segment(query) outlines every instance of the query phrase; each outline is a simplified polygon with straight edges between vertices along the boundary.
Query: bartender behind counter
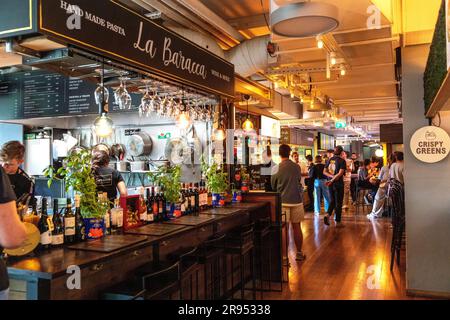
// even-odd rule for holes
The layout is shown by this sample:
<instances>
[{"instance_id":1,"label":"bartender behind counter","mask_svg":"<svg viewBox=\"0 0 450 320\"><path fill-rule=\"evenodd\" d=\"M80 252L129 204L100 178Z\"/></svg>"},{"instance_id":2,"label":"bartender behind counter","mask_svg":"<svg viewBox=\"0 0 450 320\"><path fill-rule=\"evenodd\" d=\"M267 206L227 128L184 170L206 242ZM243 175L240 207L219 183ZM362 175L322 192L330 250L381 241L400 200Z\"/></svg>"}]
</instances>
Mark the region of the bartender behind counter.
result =
<instances>
[{"instance_id":1,"label":"bartender behind counter","mask_svg":"<svg viewBox=\"0 0 450 320\"><path fill-rule=\"evenodd\" d=\"M25 194L29 194L32 198L34 195L34 187L35 185L33 181L20 167L24 162L25 150L24 145L18 141L9 141L3 145L0 154L0 161L3 168L8 175L12 187L15 193L17 199L21 198Z\"/></svg>"},{"instance_id":2,"label":"bartender behind counter","mask_svg":"<svg viewBox=\"0 0 450 320\"><path fill-rule=\"evenodd\" d=\"M108 198L111 203L113 203L117 195L117 189L119 192L121 197L126 197L128 194L126 186L123 178L119 172L109 167L110 158L108 154L104 151L94 151L92 161L93 170L97 186L97 192L105 192L108 194Z\"/></svg>"}]
</instances>

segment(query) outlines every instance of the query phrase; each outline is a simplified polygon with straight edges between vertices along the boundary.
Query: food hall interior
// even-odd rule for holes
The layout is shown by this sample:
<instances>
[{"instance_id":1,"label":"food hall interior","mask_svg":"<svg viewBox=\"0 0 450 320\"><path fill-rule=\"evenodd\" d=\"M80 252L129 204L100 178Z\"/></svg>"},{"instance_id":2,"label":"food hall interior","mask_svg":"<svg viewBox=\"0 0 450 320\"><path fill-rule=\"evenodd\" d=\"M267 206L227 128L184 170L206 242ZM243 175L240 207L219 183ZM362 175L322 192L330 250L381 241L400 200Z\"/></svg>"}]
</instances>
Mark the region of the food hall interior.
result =
<instances>
[{"instance_id":1,"label":"food hall interior","mask_svg":"<svg viewBox=\"0 0 450 320\"><path fill-rule=\"evenodd\" d=\"M0 5L0 131L1 163L7 175L20 174L33 183L33 191L24 198L16 195L17 213L27 229L27 241L12 249L0 244L1 259L8 273L9 300L213 300L232 299L267 300L391 300L446 299L450 297L449 271L448 248L449 206L444 196L450 174L448 73L450 62L450 42L448 37L449 1L343 0L338 5L332 0L293 1L283 0L244 1L188 0L127 0L94 2L72 0L70 4L53 0L8 1ZM301 242L299 246L295 219L275 174L286 160L298 164L301 206ZM18 141L25 151L17 173L6 172L11 162L4 151L10 141ZM79 265L86 277L82 290L68 291L66 268L71 264ZM342 204L337 190L333 190L335 161L344 161ZM114 186L112 194L103 189L106 176ZM96 158L106 154L107 158L99 167ZM376 289L366 285L373 275ZM289 146L289 157L282 156L284 146ZM6 16L7 8L15 8L14 15ZM383 169L390 175L383 181Z\"/></svg>"}]
</instances>

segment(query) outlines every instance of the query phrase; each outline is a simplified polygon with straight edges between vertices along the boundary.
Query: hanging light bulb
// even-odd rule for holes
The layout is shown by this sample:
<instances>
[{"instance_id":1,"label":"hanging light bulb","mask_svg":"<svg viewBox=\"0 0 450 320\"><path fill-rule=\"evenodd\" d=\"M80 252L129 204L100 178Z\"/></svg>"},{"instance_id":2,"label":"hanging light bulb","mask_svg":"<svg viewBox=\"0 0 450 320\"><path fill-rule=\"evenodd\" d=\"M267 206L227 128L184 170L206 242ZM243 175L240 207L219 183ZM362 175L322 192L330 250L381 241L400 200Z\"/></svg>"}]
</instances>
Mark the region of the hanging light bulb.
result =
<instances>
[{"instance_id":1,"label":"hanging light bulb","mask_svg":"<svg viewBox=\"0 0 450 320\"><path fill-rule=\"evenodd\" d=\"M114 130L114 124L112 120L108 115L108 102L109 94L108 90L104 86L104 75L105 71L104 62L103 60L102 66L101 81L101 85L100 90L96 90L95 95L96 93L96 101L99 107L99 116L95 120L93 125L93 129L97 137L103 138L107 138L111 136Z\"/></svg>"},{"instance_id":2,"label":"hanging light bulb","mask_svg":"<svg viewBox=\"0 0 450 320\"><path fill-rule=\"evenodd\" d=\"M225 140L225 132L223 128L219 128L214 130L213 139L216 141L221 141Z\"/></svg>"},{"instance_id":3,"label":"hanging light bulb","mask_svg":"<svg viewBox=\"0 0 450 320\"><path fill-rule=\"evenodd\" d=\"M250 96L248 95L244 95L244 99L246 100L247 104L247 117L243 124L242 125L242 129L247 132L250 131L251 131L254 129L254 125L250 119L249 114L249 104Z\"/></svg>"},{"instance_id":4,"label":"hanging light bulb","mask_svg":"<svg viewBox=\"0 0 450 320\"><path fill-rule=\"evenodd\" d=\"M97 136L101 138L106 138L112 135L114 127L113 122L107 115L107 113L102 113L101 115L97 117L94 123L94 131Z\"/></svg>"},{"instance_id":5,"label":"hanging light bulb","mask_svg":"<svg viewBox=\"0 0 450 320\"><path fill-rule=\"evenodd\" d=\"M191 122L190 117L188 112L184 111L182 112L181 112L177 119L177 126L181 129L186 129L190 126Z\"/></svg>"},{"instance_id":6,"label":"hanging light bulb","mask_svg":"<svg viewBox=\"0 0 450 320\"><path fill-rule=\"evenodd\" d=\"M274 82L274 88L277 89L279 88L279 86L278 82Z\"/></svg>"},{"instance_id":7,"label":"hanging light bulb","mask_svg":"<svg viewBox=\"0 0 450 320\"><path fill-rule=\"evenodd\" d=\"M344 66L342 64L340 72L341 76L345 76L346 74L346 70Z\"/></svg>"},{"instance_id":8,"label":"hanging light bulb","mask_svg":"<svg viewBox=\"0 0 450 320\"><path fill-rule=\"evenodd\" d=\"M296 97L295 96L294 92L290 92L292 93L290 95L292 99Z\"/></svg>"},{"instance_id":9,"label":"hanging light bulb","mask_svg":"<svg viewBox=\"0 0 450 320\"><path fill-rule=\"evenodd\" d=\"M243 130L247 132L250 131L252 131L254 128L254 126L252 122L248 117L243 124L242 127Z\"/></svg>"},{"instance_id":10,"label":"hanging light bulb","mask_svg":"<svg viewBox=\"0 0 450 320\"><path fill-rule=\"evenodd\" d=\"M317 39L317 46L320 50L321 49L324 47L324 43L321 36L319 36L321 35L317 36L316 41Z\"/></svg>"},{"instance_id":11,"label":"hanging light bulb","mask_svg":"<svg viewBox=\"0 0 450 320\"><path fill-rule=\"evenodd\" d=\"M375 151L375 155L379 158L382 158L384 156L384 152L383 149L378 149Z\"/></svg>"},{"instance_id":12,"label":"hanging light bulb","mask_svg":"<svg viewBox=\"0 0 450 320\"><path fill-rule=\"evenodd\" d=\"M331 52L330 55L330 63L332 66L336 65L337 61L336 57L336 53L335 52Z\"/></svg>"},{"instance_id":13,"label":"hanging light bulb","mask_svg":"<svg viewBox=\"0 0 450 320\"><path fill-rule=\"evenodd\" d=\"M300 102L303 103L304 103L304 101L303 97L304 96L300 97Z\"/></svg>"}]
</instances>

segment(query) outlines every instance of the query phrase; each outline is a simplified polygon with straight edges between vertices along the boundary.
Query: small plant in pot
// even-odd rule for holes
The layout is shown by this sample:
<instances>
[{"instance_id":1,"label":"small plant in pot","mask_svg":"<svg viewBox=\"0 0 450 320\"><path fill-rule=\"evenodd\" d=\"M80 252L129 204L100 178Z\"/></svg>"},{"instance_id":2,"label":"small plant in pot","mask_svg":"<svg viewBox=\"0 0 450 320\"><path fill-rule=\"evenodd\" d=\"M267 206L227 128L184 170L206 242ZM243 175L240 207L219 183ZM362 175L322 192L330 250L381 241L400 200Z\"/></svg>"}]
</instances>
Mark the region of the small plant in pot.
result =
<instances>
[{"instance_id":1,"label":"small plant in pot","mask_svg":"<svg viewBox=\"0 0 450 320\"><path fill-rule=\"evenodd\" d=\"M67 193L71 189L81 196L80 207L81 213L84 219L86 230L86 239L93 239L101 238L104 234L104 222L105 206L98 202L97 192L97 188L94 175L92 171L92 164L91 166L92 155L91 151L83 149L72 152L64 161L62 167L56 170L52 165L44 171L44 175L48 178L48 186L50 187L55 179L62 180L65 182L65 189Z\"/></svg>"},{"instance_id":2,"label":"small plant in pot","mask_svg":"<svg viewBox=\"0 0 450 320\"><path fill-rule=\"evenodd\" d=\"M215 161L212 165L207 164L203 157L202 162L202 170L205 177L208 190L212 193L213 201L213 206L217 207L225 205L225 194L229 187L228 176L220 167Z\"/></svg>"},{"instance_id":3,"label":"small plant in pot","mask_svg":"<svg viewBox=\"0 0 450 320\"><path fill-rule=\"evenodd\" d=\"M174 211L180 200L181 188L181 167L178 165L174 166L161 166L154 172L149 173L149 178L153 183L158 185L163 188L166 201L166 213L168 218L173 217L179 215L179 213Z\"/></svg>"}]
</instances>

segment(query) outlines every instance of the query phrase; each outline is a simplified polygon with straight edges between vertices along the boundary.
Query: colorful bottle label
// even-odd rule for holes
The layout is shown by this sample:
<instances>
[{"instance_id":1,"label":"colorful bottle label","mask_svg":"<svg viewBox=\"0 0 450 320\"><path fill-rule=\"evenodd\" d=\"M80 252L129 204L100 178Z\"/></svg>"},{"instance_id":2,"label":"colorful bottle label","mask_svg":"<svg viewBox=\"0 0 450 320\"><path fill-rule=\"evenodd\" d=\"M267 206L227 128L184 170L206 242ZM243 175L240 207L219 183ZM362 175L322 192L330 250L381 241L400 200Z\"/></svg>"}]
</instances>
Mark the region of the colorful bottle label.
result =
<instances>
[{"instance_id":1,"label":"colorful bottle label","mask_svg":"<svg viewBox=\"0 0 450 320\"><path fill-rule=\"evenodd\" d=\"M66 217L68 218L64 218L65 232L65 236L71 236L75 235L75 217Z\"/></svg>"},{"instance_id":2,"label":"colorful bottle label","mask_svg":"<svg viewBox=\"0 0 450 320\"><path fill-rule=\"evenodd\" d=\"M48 245L52 243L52 236L51 231L46 231L40 235L40 244L43 245Z\"/></svg>"},{"instance_id":3,"label":"colorful bottle label","mask_svg":"<svg viewBox=\"0 0 450 320\"><path fill-rule=\"evenodd\" d=\"M59 234L57 235L52 235L52 242L51 240L52 245L60 245L64 243L64 236L63 234Z\"/></svg>"}]
</instances>

